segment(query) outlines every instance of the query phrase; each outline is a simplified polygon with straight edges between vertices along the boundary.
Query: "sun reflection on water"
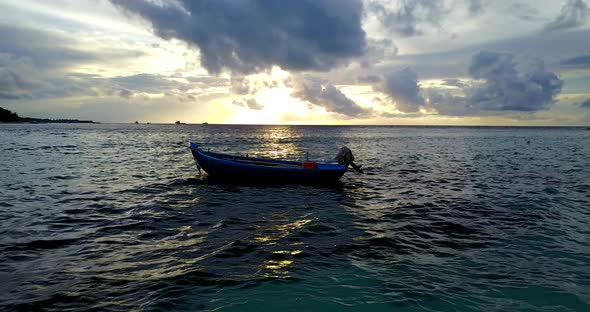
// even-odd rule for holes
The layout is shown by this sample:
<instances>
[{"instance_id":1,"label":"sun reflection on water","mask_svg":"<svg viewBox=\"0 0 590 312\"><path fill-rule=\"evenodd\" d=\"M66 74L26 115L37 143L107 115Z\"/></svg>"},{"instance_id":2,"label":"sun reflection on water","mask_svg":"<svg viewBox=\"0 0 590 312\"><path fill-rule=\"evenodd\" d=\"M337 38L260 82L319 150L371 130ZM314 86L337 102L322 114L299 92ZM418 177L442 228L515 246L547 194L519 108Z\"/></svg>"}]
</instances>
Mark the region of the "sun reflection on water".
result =
<instances>
[{"instance_id":1,"label":"sun reflection on water","mask_svg":"<svg viewBox=\"0 0 590 312\"><path fill-rule=\"evenodd\" d=\"M290 272L296 263L291 257L301 254L306 243L301 242L292 242L281 246L280 241L290 236L295 232L301 229L314 220L305 215L303 219L297 220L284 224L274 225L269 228L263 230L256 234L255 240L268 246L273 246L280 249L271 252L273 256L271 259L266 259L261 265L262 273L265 277L280 278L285 278L290 276Z\"/></svg>"},{"instance_id":2,"label":"sun reflection on water","mask_svg":"<svg viewBox=\"0 0 590 312\"><path fill-rule=\"evenodd\" d=\"M296 143L303 139L301 133L292 127L267 127L260 139L262 143L261 149L260 151L267 157L288 159L291 158L302 158L305 152Z\"/></svg>"},{"instance_id":3,"label":"sun reflection on water","mask_svg":"<svg viewBox=\"0 0 590 312\"><path fill-rule=\"evenodd\" d=\"M295 221L291 223L280 225L275 225L269 229L268 229L263 232L257 234L255 238L258 242L272 243L284 238L290 235L294 231L303 228L307 224L314 220L308 219L301 220Z\"/></svg>"}]
</instances>

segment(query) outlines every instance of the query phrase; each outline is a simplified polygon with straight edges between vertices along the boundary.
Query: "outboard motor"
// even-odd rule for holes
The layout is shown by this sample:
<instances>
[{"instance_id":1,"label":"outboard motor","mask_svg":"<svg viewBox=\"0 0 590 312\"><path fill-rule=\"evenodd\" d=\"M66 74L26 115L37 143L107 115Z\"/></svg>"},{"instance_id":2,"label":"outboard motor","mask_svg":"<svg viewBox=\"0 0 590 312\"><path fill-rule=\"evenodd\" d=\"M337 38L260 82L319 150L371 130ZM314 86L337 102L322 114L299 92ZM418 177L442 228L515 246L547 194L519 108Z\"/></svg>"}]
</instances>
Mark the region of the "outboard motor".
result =
<instances>
[{"instance_id":1,"label":"outboard motor","mask_svg":"<svg viewBox=\"0 0 590 312\"><path fill-rule=\"evenodd\" d=\"M360 173L364 173L364 171L360 168L363 166L358 166L353 162L355 158L351 151L348 147L344 146L339 150L339 151L335 158L336 161L340 164L345 165L349 165L355 170Z\"/></svg>"}]
</instances>

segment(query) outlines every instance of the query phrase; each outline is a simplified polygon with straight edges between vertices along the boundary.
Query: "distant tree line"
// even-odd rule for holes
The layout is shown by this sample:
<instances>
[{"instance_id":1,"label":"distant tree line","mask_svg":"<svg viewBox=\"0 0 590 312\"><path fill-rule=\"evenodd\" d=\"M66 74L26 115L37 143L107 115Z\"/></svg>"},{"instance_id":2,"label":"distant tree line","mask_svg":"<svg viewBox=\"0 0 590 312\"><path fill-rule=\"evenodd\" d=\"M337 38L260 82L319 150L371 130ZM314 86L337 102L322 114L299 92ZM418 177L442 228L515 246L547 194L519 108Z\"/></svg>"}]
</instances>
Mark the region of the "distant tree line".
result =
<instances>
[{"instance_id":1,"label":"distant tree line","mask_svg":"<svg viewBox=\"0 0 590 312\"><path fill-rule=\"evenodd\" d=\"M21 117L16 113L6 109L0 107L0 122L15 123L21 122L26 123L95 123L90 120L64 119L51 119L43 118L41 119L37 118Z\"/></svg>"},{"instance_id":2,"label":"distant tree line","mask_svg":"<svg viewBox=\"0 0 590 312\"><path fill-rule=\"evenodd\" d=\"M17 122L21 119L20 118L17 113L15 113L0 107L0 122Z\"/></svg>"}]
</instances>

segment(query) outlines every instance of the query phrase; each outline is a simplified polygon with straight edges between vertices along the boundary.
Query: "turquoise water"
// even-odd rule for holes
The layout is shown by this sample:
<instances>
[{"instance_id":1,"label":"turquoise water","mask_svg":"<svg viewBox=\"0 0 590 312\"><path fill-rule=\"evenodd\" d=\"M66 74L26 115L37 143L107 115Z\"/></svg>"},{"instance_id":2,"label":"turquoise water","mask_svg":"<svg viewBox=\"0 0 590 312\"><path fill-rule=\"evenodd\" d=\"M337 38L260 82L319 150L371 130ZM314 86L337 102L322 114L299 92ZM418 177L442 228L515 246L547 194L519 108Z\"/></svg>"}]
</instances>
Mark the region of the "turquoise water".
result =
<instances>
[{"instance_id":1,"label":"turquoise water","mask_svg":"<svg viewBox=\"0 0 590 312\"><path fill-rule=\"evenodd\" d=\"M0 310L81 311L85 310L276 311L590 311L590 131L579 128L382 127L322 127L179 125L3 125L0 131ZM350 147L367 174L346 173L339 184L322 187L298 185L250 185L213 182L197 173L187 142L196 141L213 151L292 159L331 159L343 144Z\"/></svg>"}]
</instances>

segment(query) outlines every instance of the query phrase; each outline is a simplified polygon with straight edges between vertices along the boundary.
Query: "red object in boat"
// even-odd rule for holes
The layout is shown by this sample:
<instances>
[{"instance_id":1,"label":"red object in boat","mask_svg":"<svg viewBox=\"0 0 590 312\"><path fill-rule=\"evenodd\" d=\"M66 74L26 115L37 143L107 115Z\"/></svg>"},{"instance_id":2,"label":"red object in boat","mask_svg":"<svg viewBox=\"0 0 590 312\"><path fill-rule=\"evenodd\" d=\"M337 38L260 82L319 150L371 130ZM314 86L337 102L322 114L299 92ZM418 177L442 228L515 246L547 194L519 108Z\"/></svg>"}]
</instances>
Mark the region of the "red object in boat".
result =
<instances>
[{"instance_id":1,"label":"red object in boat","mask_svg":"<svg viewBox=\"0 0 590 312\"><path fill-rule=\"evenodd\" d=\"M317 169L318 167L317 162L313 161L304 161L303 164L303 168L306 169Z\"/></svg>"}]
</instances>

